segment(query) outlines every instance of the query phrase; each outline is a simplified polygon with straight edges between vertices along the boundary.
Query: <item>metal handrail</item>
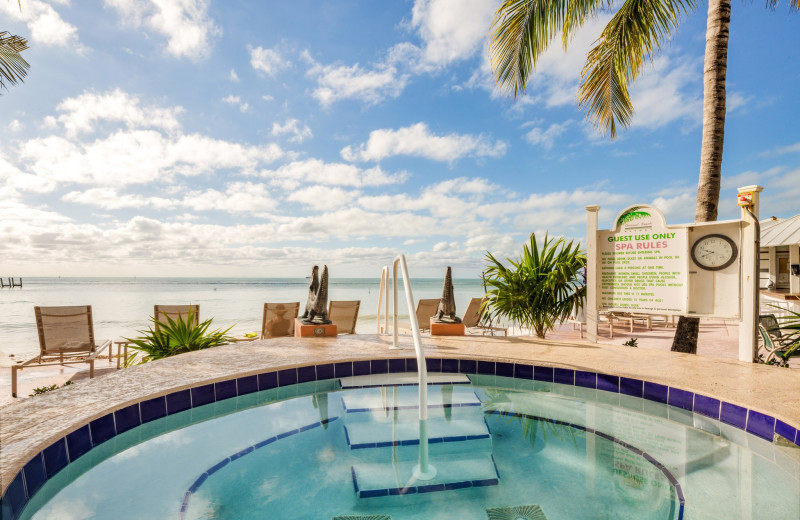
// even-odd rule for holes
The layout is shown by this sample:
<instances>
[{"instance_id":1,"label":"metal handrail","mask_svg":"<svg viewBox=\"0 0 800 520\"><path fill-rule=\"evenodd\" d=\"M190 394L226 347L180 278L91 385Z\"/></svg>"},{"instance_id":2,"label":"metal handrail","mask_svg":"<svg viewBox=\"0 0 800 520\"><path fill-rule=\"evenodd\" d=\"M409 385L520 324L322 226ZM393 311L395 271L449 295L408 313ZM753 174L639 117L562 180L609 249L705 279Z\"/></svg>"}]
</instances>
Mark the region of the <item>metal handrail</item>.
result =
<instances>
[{"instance_id":1,"label":"metal handrail","mask_svg":"<svg viewBox=\"0 0 800 520\"><path fill-rule=\"evenodd\" d=\"M427 369L419 330L419 325L416 314L413 310L415 308L405 256L401 254L394 259L393 266L393 348L400 348L398 344L398 265L401 267L407 304L411 323L412 335L416 354L417 362L419 397L419 463L414 469L414 477L420 480L430 480L436 476L436 468L429 464L427 423L428 415L427 388Z\"/></svg>"}]
</instances>

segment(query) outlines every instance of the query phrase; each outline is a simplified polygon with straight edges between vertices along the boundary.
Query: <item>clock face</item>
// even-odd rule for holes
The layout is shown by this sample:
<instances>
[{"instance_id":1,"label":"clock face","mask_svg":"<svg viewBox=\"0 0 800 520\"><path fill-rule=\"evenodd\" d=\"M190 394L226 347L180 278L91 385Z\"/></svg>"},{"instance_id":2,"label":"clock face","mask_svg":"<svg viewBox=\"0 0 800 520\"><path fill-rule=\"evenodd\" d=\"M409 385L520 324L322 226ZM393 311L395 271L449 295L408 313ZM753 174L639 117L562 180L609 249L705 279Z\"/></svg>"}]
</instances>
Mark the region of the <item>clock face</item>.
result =
<instances>
[{"instance_id":1,"label":"clock face","mask_svg":"<svg viewBox=\"0 0 800 520\"><path fill-rule=\"evenodd\" d=\"M738 254L736 244L727 236L716 234L712 234L698 239L694 244L691 251L691 255L694 262L700 267L707 270L721 270L731 265L735 260Z\"/></svg>"}]
</instances>

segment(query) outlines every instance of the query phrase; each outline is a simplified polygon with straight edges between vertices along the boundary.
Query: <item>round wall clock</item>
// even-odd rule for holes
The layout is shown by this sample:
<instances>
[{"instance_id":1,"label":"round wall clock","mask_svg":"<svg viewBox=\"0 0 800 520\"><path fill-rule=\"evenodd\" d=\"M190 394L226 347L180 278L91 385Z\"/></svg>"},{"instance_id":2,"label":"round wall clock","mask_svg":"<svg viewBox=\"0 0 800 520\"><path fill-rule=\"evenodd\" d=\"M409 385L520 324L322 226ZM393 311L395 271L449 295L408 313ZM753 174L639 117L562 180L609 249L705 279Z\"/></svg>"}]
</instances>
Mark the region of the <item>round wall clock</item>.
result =
<instances>
[{"instance_id":1,"label":"round wall clock","mask_svg":"<svg viewBox=\"0 0 800 520\"><path fill-rule=\"evenodd\" d=\"M694 242L691 251L691 259L701 268L707 270L714 271L723 269L731 265L735 260L738 254L738 250L736 245L732 239L726 236L718 234L711 234L700 238Z\"/></svg>"}]
</instances>

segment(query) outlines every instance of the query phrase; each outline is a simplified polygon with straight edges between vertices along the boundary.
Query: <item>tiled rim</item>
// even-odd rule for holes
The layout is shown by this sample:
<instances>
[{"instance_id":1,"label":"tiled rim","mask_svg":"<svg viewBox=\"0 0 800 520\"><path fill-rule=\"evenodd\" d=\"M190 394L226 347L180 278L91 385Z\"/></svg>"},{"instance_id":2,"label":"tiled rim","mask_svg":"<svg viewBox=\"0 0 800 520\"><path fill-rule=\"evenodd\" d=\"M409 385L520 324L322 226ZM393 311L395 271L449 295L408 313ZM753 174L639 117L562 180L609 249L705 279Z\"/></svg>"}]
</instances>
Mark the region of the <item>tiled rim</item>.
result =
<instances>
[{"instance_id":1,"label":"tiled rim","mask_svg":"<svg viewBox=\"0 0 800 520\"><path fill-rule=\"evenodd\" d=\"M417 371L417 359L393 358L321 364L272 371L189 388L127 406L85 424L43 449L26 463L11 481L0 501L0 520L16 520L26 504L49 478L96 446L136 426L191 408L237 396L287 385L350 376ZM776 433L800 447L800 435L797 428L760 412L682 389L635 379L594 372L520 363L448 358L431 358L426 360L427 370L434 372L491 375L571 385L637 397L674 406L718 420L772 442Z\"/></svg>"}]
</instances>

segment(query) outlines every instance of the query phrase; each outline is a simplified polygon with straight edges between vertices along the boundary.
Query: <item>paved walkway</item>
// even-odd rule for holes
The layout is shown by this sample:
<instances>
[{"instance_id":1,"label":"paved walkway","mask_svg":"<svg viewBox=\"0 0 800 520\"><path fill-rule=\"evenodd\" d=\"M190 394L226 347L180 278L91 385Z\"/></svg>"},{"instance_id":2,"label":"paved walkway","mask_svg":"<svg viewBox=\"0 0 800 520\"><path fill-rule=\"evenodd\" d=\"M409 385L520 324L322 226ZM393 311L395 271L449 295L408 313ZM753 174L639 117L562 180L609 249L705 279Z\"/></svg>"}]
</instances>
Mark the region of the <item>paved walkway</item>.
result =
<instances>
[{"instance_id":1,"label":"paved walkway","mask_svg":"<svg viewBox=\"0 0 800 520\"><path fill-rule=\"evenodd\" d=\"M736 321L710 320L702 320L699 334L697 355L706 357L738 360L738 325ZM674 327L653 326L652 331L636 324L633 333L624 325L615 325L613 339L609 337L608 325L604 322L600 325L598 333L598 343L619 346L631 338L636 338L640 349L651 349L665 351L670 351L675 331ZM19 373L19 388L18 395L22 398L27 398L34 388L48 386L55 384L60 386L70 380L74 381L88 378L88 369L86 364L26 369ZM548 340L575 342L585 342L585 336L581 339L578 330L569 324L564 324L556 332L547 335ZM0 371L0 406L18 400L10 396L10 368L2 367ZM96 376L115 371L105 360L101 359L96 362ZM793 358L790 363L792 368L800 368L800 358ZM510 334L523 337L528 335L523 331L511 329Z\"/></svg>"}]
</instances>

